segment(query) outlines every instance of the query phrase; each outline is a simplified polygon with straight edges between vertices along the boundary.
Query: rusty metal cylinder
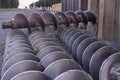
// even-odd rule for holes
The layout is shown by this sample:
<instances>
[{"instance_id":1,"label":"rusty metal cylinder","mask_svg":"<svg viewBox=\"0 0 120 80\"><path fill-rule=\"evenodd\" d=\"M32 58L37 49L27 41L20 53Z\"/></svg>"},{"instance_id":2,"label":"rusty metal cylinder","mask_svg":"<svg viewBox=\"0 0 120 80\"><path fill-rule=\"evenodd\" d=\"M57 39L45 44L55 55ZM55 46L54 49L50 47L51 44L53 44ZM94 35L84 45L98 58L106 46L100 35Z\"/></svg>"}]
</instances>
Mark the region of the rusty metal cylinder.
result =
<instances>
[{"instance_id":1,"label":"rusty metal cylinder","mask_svg":"<svg viewBox=\"0 0 120 80\"><path fill-rule=\"evenodd\" d=\"M36 27L37 29L36 30L44 31L45 29L45 25L43 20L41 16L42 15L40 15L37 13L32 13L28 18L29 24L30 22L30 27L33 27L31 28L33 32L35 29Z\"/></svg>"},{"instance_id":2,"label":"rusty metal cylinder","mask_svg":"<svg viewBox=\"0 0 120 80\"><path fill-rule=\"evenodd\" d=\"M114 79L119 80L120 79L119 75L120 75L119 71L120 61L120 52L119 52L117 53L116 53L112 55L107 58L106 59L102 64L100 69L99 76L99 80L104 80L102 79L107 80L116 80Z\"/></svg>"},{"instance_id":3,"label":"rusty metal cylinder","mask_svg":"<svg viewBox=\"0 0 120 80\"><path fill-rule=\"evenodd\" d=\"M57 21L54 15L55 14L53 14L49 12L45 12L44 14L43 12L42 18L44 22L45 26L45 32L50 33L54 33L55 31L56 29L57 31Z\"/></svg>"},{"instance_id":4,"label":"rusty metal cylinder","mask_svg":"<svg viewBox=\"0 0 120 80\"><path fill-rule=\"evenodd\" d=\"M19 28L30 28L29 23L25 15L20 13L17 14L12 18L10 22L4 22L2 23L2 27L3 29L6 28L18 29Z\"/></svg>"},{"instance_id":5,"label":"rusty metal cylinder","mask_svg":"<svg viewBox=\"0 0 120 80\"><path fill-rule=\"evenodd\" d=\"M85 30L88 23L87 15L83 12L85 11L76 11L75 13L78 17L78 19L79 23L83 23L85 25L85 29L84 27Z\"/></svg>"},{"instance_id":6,"label":"rusty metal cylinder","mask_svg":"<svg viewBox=\"0 0 120 80\"><path fill-rule=\"evenodd\" d=\"M35 31L35 34L33 31L29 36L29 40L31 44L35 51L39 52L41 50L41 46L40 48L41 44L41 43L46 42L53 42L51 36L47 34L44 32ZM47 46L47 43L43 43L46 44Z\"/></svg>"},{"instance_id":7,"label":"rusty metal cylinder","mask_svg":"<svg viewBox=\"0 0 120 80\"><path fill-rule=\"evenodd\" d=\"M53 80L51 79L42 72L40 71L31 70L33 71L29 71L23 72L17 75L10 80Z\"/></svg>"},{"instance_id":8,"label":"rusty metal cylinder","mask_svg":"<svg viewBox=\"0 0 120 80\"><path fill-rule=\"evenodd\" d=\"M68 26L71 27L77 27L78 25L78 19L77 15L73 12L71 11L69 11L65 13L66 16L68 20Z\"/></svg>"},{"instance_id":9,"label":"rusty metal cylinder","mask_svg":"<svg viewBox=\"0 0 120 80\"><path fill-rule=\"evenodd\" d=\"M35 37L37 35L45 35L46 33L42 31L33 31L33 33L32 31L30 35L29 33L29 41L33 39L33 37Z\"/></svg>"},{"instance_id":10,"label":"rusty metal cylinder","mask_svg":"<svg viewBox=\"0 0 120 80\"><path fill-rule=\"evenodd\" d=\"M87 46L87 47L84 51L82 57L82 61L83 67L85 71L89 72L89 66L90 60L94 53L99 49L107 45L102 41L96 41L94 42Z\"/></svg>"},{"instance_id":11,"label":"rusty metal cylinder","mask_svg":"<svg viewBox=\"0 0 120 80\"><path fill-rule=\"evenodd\" d=\"M95 52L90 60L89 66L89 70L91 75L95 80L99 79L99 71L102 64L105 59L111 55L117 52L118 52L118 51L110 46L105 46L99 49Z\"/></svg>"},{"instance_id":12,"label":"rusty metal cylinder","mask_svg":"<svg viewBox=\"0 0 120 80\"><path fill-rule=\"evenodd\" d=\"M74 60L68 59L60 59L62 60L58 60L54 62L50 65L44 70L44 73L52 79L54 79L61 74L66 71L71 70L78 69L76 70L81 70L82 69L80 65L75 62ZM67 64L67 65L66 66L66 64Z\"/></svg>"},{"instance_id":13,"label":"rusty metal cylinder","mask_svg":"<svg viewBox=\"0 0 120 80\"><path fill-rule=\"evenodd\" d=\"M60 35L61 31L65 28L68 27L68 21L66 15L62 12L58 12L54 14L56 15L55 16L57 21L58 27L56 31L56 34L59 35Z\"/></svg>"},{"instance_id":14,"label":"rusty metal cylinder","mask_svg":"<svg viewBox=\"0 0 120 80\"><path fill-rule=\"evenodd\" d=\"M97 18L94 12L92 11L91 11L87 10L89 11L84 11L84 12L87 16L87 18L88 22L92 22L94 24L98 23L97 22Z\"/></svg>"},{"instance_id":15,"label":"rusty metal cylinder","mask_svg":"<svg viewBox=\"0 0 120 80\"><path fill-rule=\"evenodd\" d=\"M14 34L12 33L10 33L14 35L12 35L6 36L9 37L5 39L8 39L5 47L5 52L3 58L3 62L2 67L1 78L2 76L1 80L9 80L13 77L17 75L17 74L25 71L34 70L39 70L43 71L44 67L41 65L37 63L40 61L35 55L36 52L33 49L30 44L30 42L29 42L27 37L20 31L14 31Z\"/></svg>"},{"instance_id":16,"label":"rusty metal cylinder","mask_svg":"<svg viewBox=\"0 0 120 80\"><path fill-rule=\"evenodd\" d=\"M16 75L22 72L32 70L36 70L43 71L44 67L43 69L42 65L38 64L38 62L30 60L23 60L25 61L21 61L19 62L14 64L10 67L9 68L8 70L4 72L3 70L3 73L2 71L3 75L1 79L2 80L9 80ZM22 67L21 68L21 66L22 66Z\"/></svg>"},{"instance_id":17,"label":"rusty metal cylinder","mask_svg":"<svg viewBox=\"0 0 120 80\"><path fill-rule=\"evenodd\" d=\"M83 34L81 31L77 30L71 30L73 31L69 32L68 36L67 34L66 37L64 39L65 46L66 44L68 48L69 46L68 47L69 41L73 34L74 35L76 33L78 33L79 36Z\"/></svg>"},{"instance_id":18,"label":"rusty metal cylinder","mask_svg":"<svg viewBox=\"0 0 120 80\"><path fill-rule=\"evenodd\" d=\"M87 35L82 35L77 38L76 39L73 43L72 48L72 54L73 58L77 61L77 49L80 43L85 39L91 36Z\"/></svg>"},{"instance_id":19,"label":"rusty metal cylinder","mask_svg":"<svg viewBox=\"0 0 120 80\"><path fill-rule=\"evenodd\" d=\"M75 30L77 29L75 28L65 28L62 32L60 36L60 38L63 42L63 39L67 36L65 35L69 34L70 31Z\"/></svg>"},{"instance_id":20,"label":"rusty metal cylinder","mask_svg":"<svg viewBox=\"0 0 120 80\"><path fill-rule=\"evenodd\" d=\"M43 48L46 47L48 45L48 46L51 46L51 45L59 45L53 42L50 38L42 38L33 47L38 52ZM46 43L45 42L46 42ZM44 43L45 43L45 44ZM43 44L43 45L42 44ZM42 45L42 46L41 46Z\"/></svg>"},{"instance_id":21,"label":"rusty metal cylinder","mask_svg":"<svg viewBox=\"0 0 120 80\"><path fill-rule=\"evenodd\" d=\"M65 72L55 78L54 80L93 80L91 76L85 72L81 70L69 70Z\"/></svg>"},{"instance_id":22,"label":"rusty metal cylinder","mask_svg":"<svg viewBox=\"0 0 120 80\"><path fill-rule=\"evenodd\" d=\"M68 23L66 15L62 12L57 12L56 14L55 12L56 21L57 19L57 24L61 25L65 28L66 27L67 27ZM65 26L63 26L64 24ZM63 24L63 25L62 25L62 24Z\"/></svg>"},{"instance_id":23,"label":"rusty metal cylinder","mask_svg":"<svg viewBox=\"0 0 120 80\"><path fill-rule=\"evenodd\" d=\"M77 32L73 34L69 40L68 45L68 49L71 50L73 43L77 37L84 35L83 34L79 32Z\"/></svg>"},{"instance_id":24,"label":"rusty metal cylinder","mask_svg":"<svg viewBox=\"0 0 120 80\"><path fill-rule=\"evenodd\" d=\"M82 57L83 53L87 46L93 42L97 41L97 38L95 37L89 37L91 38L87 38L82 41L79 45L77 49L77 59L79 64L82 65Z\"/></svg>"},{"instance_id":25,"label":"rusty metal cylinder","mask_svg":"<svg viewBox=\"0 0 120 80\"><path fill-rule=\"evenodd\" d=\"M18 44L11 45L5 50L4 54L8 54L6 53L9 52L13 50L15 50L15 48L23 47L27 47L31 49L33 49L29 44L21 43L16 43Z\"/></svg>"},{"instance_id":26,"label":"rusty metal cylinder","mask_svg":"<svg viewBox=\"0 0 120 80\"><path fill-rule=\"evenodd\" d=\"M23 54L18 54L12 57L7 61L6 60L5 64L2 65L2 71L6 71L9 67L18 62L26 60L31 60L39 62L40 60L36 57L35 56L35 55L28 53L21 53Z\"/></svg>"},{"instance_id":27,"label":"rusty metal cylinder","mask_svg":"<svg viewBox=\"0 0 120 80\"><path fill-rule=\"evenodd\" d=\"M37 35L31 40L30 41L31 45L32 44L37 42L37 38L39 40L41 38L50 38L50 36L48 35L41 35L37 36Z\"/></svg>"},{"instance_id":28,"label":"rusty metal cylinder","mask_svg":"<svg viewBox=\"0 0 120 80\"><path fill-rule=\"evenodd\" d=\"M62 59L72 59L72 57L67 53L60 51L56 51L54 52L53 52L47 55L41 59L40 63L46 68L51 64L56 61Z\"/></svg>"},{"instance_id":29,"label":"rusty metal cylinder","mask_svg":"<svg viewBox=\"0 0 120 80\"><path fill-rule=\"evenodd\" d=\"M40 59L41 59L48 54L51 54L49 53L57 51L61 51L65 52L66 51L62 48L58 46L49 46L47 47L46 47L41 50L39 50L41 51L37 53L39 54L35 55Z\"/></svg>"},{"instance_id":30,"label":"rusty metal cylinder","mask_svg":"<svg viewBox=\"0 0 120 80\"><path fill-rule=\"evenodd\" d=\"M52 41L44 41L46 40L42 41L36 46L41 50L46 47L51 46L58 46L60 45Z\"/></svg>"},{"instance_id":31,"label":"rusty metal cylinder","mask_svg":"<svg viewBox=\"0 0 120 80\"><path fill-rule=\"evenodd\" d=\"M7 53L6 54L4 57L4 58L3 62L7 61L9 58L17 54L20 54L26 52L27 53L34 54L36 53L32 50L26 47L19 47L21 48L17 48Z\"/></svg>"}]
</instances>

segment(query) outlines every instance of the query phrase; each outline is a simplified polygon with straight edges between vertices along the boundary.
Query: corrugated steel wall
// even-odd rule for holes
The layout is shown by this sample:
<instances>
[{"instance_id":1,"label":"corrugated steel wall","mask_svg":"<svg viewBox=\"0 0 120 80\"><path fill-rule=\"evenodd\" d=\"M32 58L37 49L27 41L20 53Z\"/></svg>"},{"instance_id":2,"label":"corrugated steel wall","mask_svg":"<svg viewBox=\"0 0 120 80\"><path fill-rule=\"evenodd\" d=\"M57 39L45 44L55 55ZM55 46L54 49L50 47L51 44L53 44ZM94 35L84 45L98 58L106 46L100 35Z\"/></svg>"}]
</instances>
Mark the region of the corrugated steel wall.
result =
<instances>
[{"instance_id":1,"label":"corrugated steel wall","mask_svg":"<svg viewBox=\"0 0 120 80\"><path fill-rule=\"evenodd\" d=\"M62 9L63 13L65 11L72 11L83 10L87 10L88 6L88 0L62 0Z\"/></svg>"}]
</instances>

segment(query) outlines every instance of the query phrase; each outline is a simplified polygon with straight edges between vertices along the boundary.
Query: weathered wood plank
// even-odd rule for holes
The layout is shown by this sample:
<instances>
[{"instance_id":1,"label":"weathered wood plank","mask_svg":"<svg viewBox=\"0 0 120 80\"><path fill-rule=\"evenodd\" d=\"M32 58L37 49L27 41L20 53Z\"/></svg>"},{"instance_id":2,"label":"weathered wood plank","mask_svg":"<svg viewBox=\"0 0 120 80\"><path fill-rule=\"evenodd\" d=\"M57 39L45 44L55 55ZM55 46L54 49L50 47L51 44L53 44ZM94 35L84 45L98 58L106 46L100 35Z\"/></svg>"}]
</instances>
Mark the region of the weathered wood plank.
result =
<instances>
[{"instance_id":1,"label":"weathered wood plank","mask_svg":"<svg viewBox=\"0 0 120 80\"><path fill-rule=\"evenodd\" d=\"M99 0L88 0L88 10L91 10L98 11L99 5Z\"/></svg>"},{"instance_id":2,"label":"weathered wood plank","mask_svg":"<svg viewBox=\"0 0 120 80\"><path fill-rule=\"evenodd\" d=\"M114 25L115 23L114 30L114 41L120 42L120 34L119 36L120 32L120 24L119 26L120 22L120 18L119 20L120 12L119 13L120 5L120 0L115 0L115 18Z\"/></svg>"},{"instance_id":3,"label":"weathered wood plank","mask_svg":"<svg viewBox=\"0 0 120 80\"><path fill-rule=\"evenodd\" d=\"M103 36L103 31L104 19L104 8L105 4L104 0L100 0L99 9L99 15L98 28L98 35L101 39Z\"/></svg>"},{"instance_id":4,"label":"weathered wood plank","mask_svg":"<svg viewBox=\"0 0 120 80\"><path fill-rule=\"evenodd\" d=\"M88 6L88 0L79 0L78 9L83 11L86 10L87 10Z\"/></svg>"},{"instance_id":5,"label":"weathered wood plank","mask_svg":"<svg viewBox=\"0 0 120 80\"><path fill-rule=\"evenodd\" d=\"M100 0L100 6L99 10L100 8L99 17L99 37L100 37L107 40L113 40L114 26L114 21L115 15L114 17L115 13L115 0Z\"/></svg>"}]
</instances>

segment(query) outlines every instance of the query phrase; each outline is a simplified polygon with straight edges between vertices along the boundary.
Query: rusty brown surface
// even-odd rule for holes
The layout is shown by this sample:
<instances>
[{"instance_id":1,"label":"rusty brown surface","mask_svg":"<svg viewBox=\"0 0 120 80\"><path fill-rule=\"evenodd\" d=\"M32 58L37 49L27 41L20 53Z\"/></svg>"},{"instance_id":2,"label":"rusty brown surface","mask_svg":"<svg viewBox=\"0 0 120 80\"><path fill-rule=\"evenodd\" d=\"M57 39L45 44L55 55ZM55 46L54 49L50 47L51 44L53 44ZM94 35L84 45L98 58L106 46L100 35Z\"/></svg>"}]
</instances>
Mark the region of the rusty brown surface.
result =
<instances>
[{"instance_id":1,"label":"rusty brown surface","mask_svg":"<svg viewBox=\"0 0 120 80\"><path fill-rule=\"evenodd\" d=\"M28 19L31 27L42 27L44 31L45 28L44 25L45 25L43 20L41 16L42 15L40 15L36 13L32 13L29 17Z\"/></svg>"},{"instance_id":2,"label":"rusty brown surface","mask_svg":"<svg viewBox=\"0 0 120 80\"><path fill-rule=\"evenodd\" d=\"M67 22L67 18L63 12L58 12L54 15L56 16L56 21L57 19L58 24L63 24L67 25L68 21Z\"/></svg>"}]
</instances>

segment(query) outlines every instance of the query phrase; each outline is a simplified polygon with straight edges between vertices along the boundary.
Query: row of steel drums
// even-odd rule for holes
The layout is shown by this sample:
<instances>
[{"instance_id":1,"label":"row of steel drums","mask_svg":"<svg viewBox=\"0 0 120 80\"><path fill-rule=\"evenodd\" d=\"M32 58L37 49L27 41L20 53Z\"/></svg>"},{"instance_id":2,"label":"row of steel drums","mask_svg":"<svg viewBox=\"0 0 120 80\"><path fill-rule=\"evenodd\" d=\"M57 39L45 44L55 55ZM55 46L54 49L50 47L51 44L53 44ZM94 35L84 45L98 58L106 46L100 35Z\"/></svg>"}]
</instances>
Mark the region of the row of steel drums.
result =
<instances>
[{"instance_id":1,"label":"row of steel drums","mask_svg":"<svg viewBox=\"0 0 120 80\"><path fill-rule=\"evenodd\" d=\"M72 28L68 27L69 28L61 28L58 30L57 31L57 35L59 36L60 40L64 41L63 42L71 53L72 57L81 65L86 72L90 73L90 74L93 78L95 80L120 80L116 77L120 76L119 70L120 71L118 68L120 63L120 57L118 59L118 57L120 54L117 50L112 47L107 45L104 41L101 40L94 34L88 31L84 30L80 30L76 28ZM116 60L115 58L116 56Z\"/></svg>"},{"instance_id":2,"label":"row of steel drums","mask_svg":"<svg viewBox=\"0 0 120 80\"><path fill-rule=\"evenodd\" d=\"M40 62L44 67L45 68L44 73L52 79L57 80L83 80L83 79L86 80L93 80L87 73L83 71L80 65L74 61L70 54L66 52L66 50L53 40L48 33L37 31L33 31L29 36L29 40L32 46L36 51L37 52L38 52L36 56L41 60Z\"/></svg>"},{"instance_id":3,"label":"row of steel drums","mask_svg":"<svg viewBox=\"0 0 120 80\"><path fill-rule=\"evenodd\" d=\"M14 35L11 33L8 35L7 36L6 42L4 55L3 58L3 62L1 76L2 77L1 80L25 80L27 76L28 77L28 78L28 80L32 79L36 80L34 78L30 77L29 77L28 76L32 75L36 76L36 78L40 78L40 76L47 78L47 76L40 71L43 71L44 70L43 66L40 64L39 63L40 59L35 56L36 53L31 46L29 42L27 37L26 36L23 32L16 30ZM50 80L49 77L48 80Z\"/></svg>"},{"instance_id":4,"label":"row of steel drums","mask_svg":"<svg viewBox=\"0 0 120 80\"><path fill-rule=\"evenodd\" d=\"M1 75L2 76L1 80L53 80L51 79L58 80L75 80L73 79L80 80L93 80L91 76L84 71L82 69L80 65L75 61L73 59L69 53L68 53L61 47L55 42L52 39L48 34L44 32L36 31L32 32L29 36L29 39L22 31L16 30L14 30L14 34L10 33L7 37L6 42L4 55L3 60L2 70ZM34 48L35 50L32 49Z\"/></svg>"},{"instance_id":5,"label":"row of steel drums","mask_svg":"<svg viewBox=\"0 0 120 80\"><path fill-rule=\"evenodd\" d=\"M83 12L84 11L78 11L76 12L68 12L64 13L60 12L55 13L54 15L49 12L44 13L42 16L37 13L33 13L27 18L22 14L18 14L14 16L13 22L11 19L12 24L9 26L5 24L4 27L18 28L32 28L30 33L28 37L21 31L17 30L13 30L7 37L6 41L2 70L2 75L1 73L2 79L0 80L53 80L51 79L58 80L110 80L119 80L120 76L119 72L120 60L120 55L119 51L110 46L109 46L103 41L98 38L95 34L91 32L86 30L86 25L87 27L88 22L96 23L96 17L91 12L87 11ZM54 38L57 33L57 35L61 41L59 42L55 41L57 39L54 39ZM79 28L79 22L83 29ZM40 30L37 30L39 26ZM67 48L67 51L65 47L64 46L68 47ZM51 34L55 34L53 35L51 37ZM63 45L62 47L61 44Z\"/></svg>"},{"instance_id":6,"label":"row of steel drums","mask_svg":"<svg viewBox=\"0 0 120 80\"><path fill-rule=\"evenodd\" d=\"M59 12L51 13L50 11L42 13L36 12L31 13L29 16L25 16L24 14L18 13L9 21L11 22L4 22L0 25L3 25L0 27L4 29L7 28L17 29L22 28L28 28L29 32L31 32L30 30L40 29L41 30L48 32L53 32L59 28L60 26L64 28L67 27L75 27L81 29L87 29L91 31L93 28L93 31L97 32L97 30L95 26L97 20L96 19L96 14L95 16L94 12L90 11L85 10L87 11L78 11L74 12L70 11L64 12ZM35 29L32 29L33 28Z\"/></svg>"},{"instance_id":7,"label":"row of steel drums","mask_svg":"<svg viewBox=\"0 0 120 80\"><path fill-rule=\"evenodd\" d=\"M60 12L59 12L54 15L48 12L47 12L42 15L42 16L36 13L31 14L27 19L23 14L19 13L15 15L11 22L8 22L8 24L3 24L4 28L23 28L35 27L35 28L30 30L32 30L32 32L29 36L29 40L28 37L21 31L17 30L13 30L7 37L6 42L4 55L2 68L1 77L2 77L1 80L17 80L26 79L30 80L45 79L43 78L50 79L63 80L65 76L69 76L65 78L68 79L73 79L75 78L79 80L79 76L81 80L85 79L88 80L92 80L92 79L87 73L82 70L81 66L77 64L70 55L65 50L52 40L51 36L48 33L53 31L57 29L57 24L63 24L62 27L64 26L64 27L70 26L72 25L67 25L72 23L74 24L72 27L78 23L78 19L74 12L68 12L65 14L69 16L66 17L64 13ZM37 31L36 32L36 27L40 27L43 31L48 31L47 33L39 31ZM30 74L34 73L42 76L42 78L38 78L41 76L36 76L34 77ZM75 76L73 75L78 74ZM60 76L60 77L57 76L61 75ZM56 14L56 18L55 16ZM34 47L34 51L33 49Z\"/></svg>"}]
</instances>

